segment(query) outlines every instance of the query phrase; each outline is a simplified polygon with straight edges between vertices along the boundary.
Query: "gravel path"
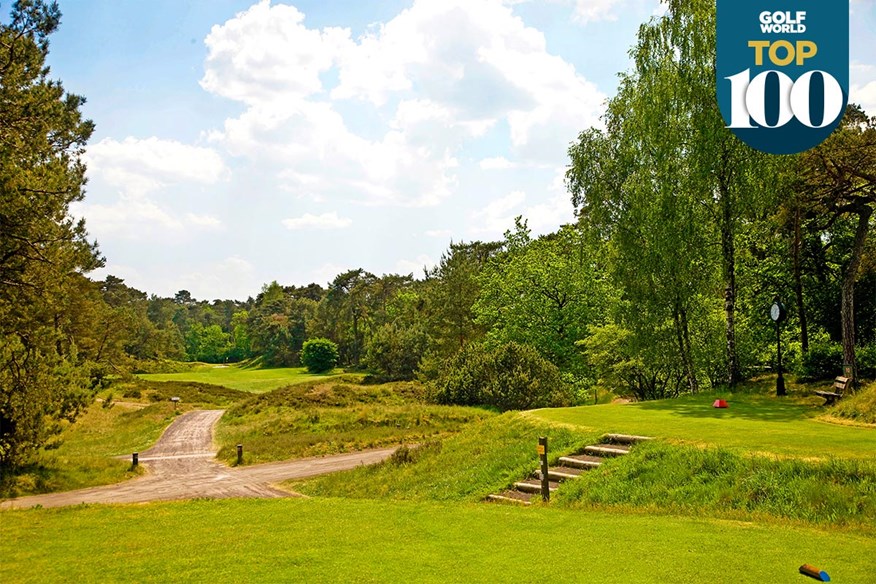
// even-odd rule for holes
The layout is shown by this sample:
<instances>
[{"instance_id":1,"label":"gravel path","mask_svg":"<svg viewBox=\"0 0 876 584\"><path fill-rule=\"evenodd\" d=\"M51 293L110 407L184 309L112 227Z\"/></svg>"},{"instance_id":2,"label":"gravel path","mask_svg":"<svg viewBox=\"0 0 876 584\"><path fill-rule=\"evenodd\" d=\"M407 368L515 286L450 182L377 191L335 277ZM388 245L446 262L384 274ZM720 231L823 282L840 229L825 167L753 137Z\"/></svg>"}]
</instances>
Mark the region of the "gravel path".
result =
<instances>
[{"instance_id":1,"label":"gravel path","mask_svg":"<svg viewBox=\"0 0 876 584\"><path fill-rule=\"evenodd\" d=\"M223 414L224 410L200 410L187 413L174 420L154 446L139 454L139 460L149 470L147 475L123 483L65 492L25 497L0 502L0 509L21 509L35 506L52 507L90 503L130 503L197 498L271 498L297 496L296 494L274 488L271 484L291 479L309 477L353 468L360 465L379 462L387 458L395 451L395 447L343 454L232 468L216 461L212 435L213 427Z\"/></svg>"}]
</instances>

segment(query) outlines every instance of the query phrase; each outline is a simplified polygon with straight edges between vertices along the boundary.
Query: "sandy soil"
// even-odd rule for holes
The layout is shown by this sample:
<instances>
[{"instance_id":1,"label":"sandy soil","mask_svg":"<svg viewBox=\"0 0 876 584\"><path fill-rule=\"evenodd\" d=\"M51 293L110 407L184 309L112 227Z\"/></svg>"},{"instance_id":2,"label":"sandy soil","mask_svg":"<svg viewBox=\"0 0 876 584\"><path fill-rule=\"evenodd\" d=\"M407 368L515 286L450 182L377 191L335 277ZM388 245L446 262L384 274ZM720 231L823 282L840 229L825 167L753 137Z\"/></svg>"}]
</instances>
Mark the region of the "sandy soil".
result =
<instances>
[{"instance_id":1,"label":"sandy soil","mask_svg":"<svg viewBox=\"0 0 876 584\"><path fill-rule=\"evenodd\" d=\"M223 414L224 410L200 410L187 413L179 417L171 424L153 447L139 454L139 460L148 471L147 475L123 483L65 492L24 497L0 502L0 509L21 509L35 506L52 507L90 503L137 503L162 500L174 500L196 498L269 498L299 496L270 486L284 480L309 477L382 461L394 453L395 447L343 454L232 468L215 460L216 451L212 439L213 428Z\"/></svg>"}]
</instances>

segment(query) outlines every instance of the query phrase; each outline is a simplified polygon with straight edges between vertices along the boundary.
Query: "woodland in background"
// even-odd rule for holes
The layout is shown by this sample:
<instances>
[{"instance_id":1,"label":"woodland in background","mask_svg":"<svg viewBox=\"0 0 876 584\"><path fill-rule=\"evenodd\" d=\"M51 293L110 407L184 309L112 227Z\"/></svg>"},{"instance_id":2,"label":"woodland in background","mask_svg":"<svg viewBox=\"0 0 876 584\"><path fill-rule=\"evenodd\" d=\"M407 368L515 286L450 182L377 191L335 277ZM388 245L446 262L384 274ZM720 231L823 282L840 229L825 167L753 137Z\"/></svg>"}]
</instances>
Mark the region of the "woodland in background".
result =
<instances>
[{"instance_id":1,"label":"woodland in background","mask_svg":"<svg viewBox=\"0 0 876 584\"><path fill-rule=\"evenodd\" d=\"M340 366L369 371L381 378L427 380L436 402L484 403L507 409L591 402L596 387L648 400L737 382L775 367L775 331L767 311L776 297L786 304L790 318L782 326L787 366L806 378L831 378L850 362L862 377L876 377L876 243L871 235L876 205L876 119L851 105L840 128L820 147L798 156L769 156L750 150L724 129L714 96L714 3L703 0L671 0L668 15L642 25L632 55L634 64L607 105L603 129L586 129L571 146L567 183L577 214L556 232L534 238L521 217L500 242L452 242L437 266L415 275L374 275L361 268L343 272L325 287L265 284L257 297L244 300L199 300L183 289L170 299L147 294L112 276L96 282L86 276L103 262L83 223L70 217L69 204L83 197L84 171L80 158L94 125L80 116L81 97L68 95L44 66L49 37L60 21L57 7L31 0L15 3L9 24L0 25L0 386L0 470L23 462L34 449L49 445L62 420L71 420L113 376L170 368L173 360L227 363L251 359L264 366L296 366L305 340L325 337L337 344Z\"/></svg>"}]
</instances>

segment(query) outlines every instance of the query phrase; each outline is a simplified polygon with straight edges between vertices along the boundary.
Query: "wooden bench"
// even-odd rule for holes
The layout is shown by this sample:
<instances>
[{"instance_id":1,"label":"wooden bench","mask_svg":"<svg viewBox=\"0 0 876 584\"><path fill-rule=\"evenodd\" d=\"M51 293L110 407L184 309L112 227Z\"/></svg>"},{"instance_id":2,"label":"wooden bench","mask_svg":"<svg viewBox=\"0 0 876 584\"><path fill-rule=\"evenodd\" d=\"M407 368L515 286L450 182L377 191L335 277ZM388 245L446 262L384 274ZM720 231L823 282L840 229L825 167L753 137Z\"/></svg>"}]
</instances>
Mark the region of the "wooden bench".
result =
<instances>
[{"instance_id":1,"label":"wooden bench","mask_svg":"<svg viewBox=\"0 0 876 584\"><path fill-rule=\"evenodd\" d=\"M833 385L833 391L816 391L815 394L825 399L826 400L824 405L832 405L837 400L842 397L843 393L845 392L850 381L849 377L839 376L835 378Z\"/></svg>"}]
</instances>

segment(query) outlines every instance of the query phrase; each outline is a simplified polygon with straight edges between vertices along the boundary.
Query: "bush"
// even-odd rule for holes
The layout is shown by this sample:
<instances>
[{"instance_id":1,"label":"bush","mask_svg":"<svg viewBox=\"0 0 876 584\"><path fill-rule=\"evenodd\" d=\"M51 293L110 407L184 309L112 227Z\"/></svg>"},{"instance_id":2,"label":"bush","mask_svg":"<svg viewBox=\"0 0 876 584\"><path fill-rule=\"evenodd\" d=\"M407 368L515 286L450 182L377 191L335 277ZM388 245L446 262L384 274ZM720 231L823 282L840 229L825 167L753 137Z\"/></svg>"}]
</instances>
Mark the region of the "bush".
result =
<instances>
[{"instance_id":1,"label":"bush","mask_svg":"<svg viewBox=\"0 0 876 584\"><path fill-rule=\"evenodd\" d=\"M375 331L366 348L365 363L368 368L385 380L411 380L428 346L429 338L425 331L419 326L400 328L392 324L386 324Z\"/></svg>"},{"instance_id":2,"label":"bush","mask_svg":"<svg viewBox=\"0 0 876 584\"><path fill-rule=\"evenodd\" d=\"M302 362L310 373L324 373L329 371L334 368L338 360L338 347L335 343L328 339L322 338L314 338L306 341L303 345L300 357Z\"/></svg>"},{"instance_id":3,"label":"bush","mask_svg":"<svg viewBox=\"0 0 876 584\"><path fill-rule=\"evenodd\" d=\"M564 381L558 368L542 357L534 347L511 342L501 346L491 353L488 360L489 372L489 382L485 389L486 404L499 407L502 411L511 410L566 406L571 404L571 394Z\"/></svg>"},{"instance_id":4,"label":"bush","mask_svg":"<svg viewBox=\"0 0 876 584\"><path fill-rule=\"evenodd\" d=\"M876 379L876 342L869 345L857 348L856 353L856 361L859 377L871 379Z\"/></svg>"},{"instance_id":5,"label":"bush","mask_svg":"<svg viewBox=\"0 0 876 584\"><path fill-rule=\"evenodd\" d=\"M810 344L808 352L802 355L800 359L800 369L798 373L801 378L811 380L831 379L842 373L843 357L841 344L828 341L819 341Z\"/></svg>"},{"instance_id":6,"label":"bush","mask_svg":"<svg viewBox=\"0 0 876 584\"><path fill-rule=\"evenodd\" d=\"M479 345L469 345L447 361L437 380L431 384L432 398L440 403L466 405L487 405L496 407L504 411L509 410L564 406L572 403L572 396L557 367L542 357L533 347L510 342L490 351Z\"/></svg>"},{"instance_id":7,"label":"bush","mask_svg":"<svg viewBox=\"0 0 876 584\"><path fill-rule=\"evenodd\" d=\"M444 361L442 366L437 368L437 378L429 384L432 399L440 404L475 405L484 403L483 389L488 383L488 354L482 345L468 344L452 357Z\"/></svg>"}]
</instances>

